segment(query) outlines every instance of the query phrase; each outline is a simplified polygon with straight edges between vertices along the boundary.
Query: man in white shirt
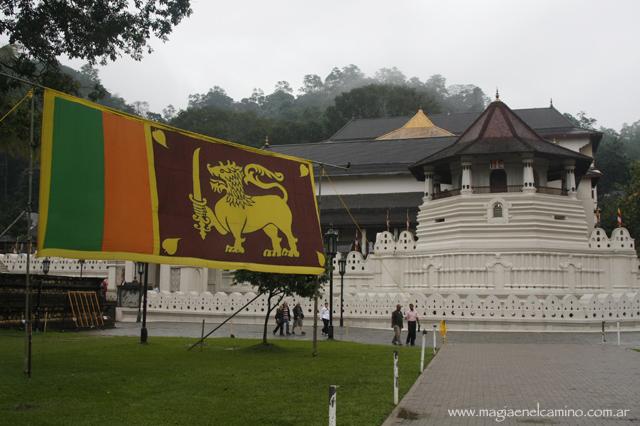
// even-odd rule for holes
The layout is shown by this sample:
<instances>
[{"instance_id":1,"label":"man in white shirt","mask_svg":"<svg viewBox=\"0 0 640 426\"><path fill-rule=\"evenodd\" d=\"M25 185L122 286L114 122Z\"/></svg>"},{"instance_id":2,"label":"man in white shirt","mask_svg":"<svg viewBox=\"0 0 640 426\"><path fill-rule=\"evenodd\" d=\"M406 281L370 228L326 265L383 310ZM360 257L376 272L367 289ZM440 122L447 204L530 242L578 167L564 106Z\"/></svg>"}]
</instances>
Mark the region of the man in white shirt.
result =
<instances>
[{"instance_id":1,"label":"man in white shirt","mask_svg":"<svg viewBox=\"0 0 640 426\"><path fill-rule=\"evenodd\" d=\"M328 302L325 302L324 307L321 308L320 315L323 322L322 334L324 335L328 335L329 331L330 309L329 311Z\"/></svg>"},{"instance_id":2,"label":"man in white shirt","mask_svg":"<svg viewBox=\"0 0 640 426\"><path fill-rule=\"evenodd\" d=\"M407 321L408 327L408 333L406 341L407 345L415 346L416 334L416 327L418 323L419 325L419 320L418 315L416 310L414 310L414 305L410 303L409 307L409 311L406 312L405 317Z\"/></svg>"}]
</instances>

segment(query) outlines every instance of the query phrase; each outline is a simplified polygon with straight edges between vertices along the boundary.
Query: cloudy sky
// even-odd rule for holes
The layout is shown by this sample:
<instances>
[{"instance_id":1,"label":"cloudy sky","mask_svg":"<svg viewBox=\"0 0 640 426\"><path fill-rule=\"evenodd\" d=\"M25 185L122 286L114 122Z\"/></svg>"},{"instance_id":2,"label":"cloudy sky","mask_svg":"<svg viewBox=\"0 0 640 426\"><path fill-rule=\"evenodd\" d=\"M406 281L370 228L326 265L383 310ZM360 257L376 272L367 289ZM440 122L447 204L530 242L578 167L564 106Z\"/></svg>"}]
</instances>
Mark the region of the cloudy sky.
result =
<instances>
[{"instance_id":1,"label":"cloudy sky","mask_svg":"<svg viewBox=\"0 0 640 426\"><path fill-rule=\"evenodd\" d=\"M397 67L409 77L416 76L423 80L436 73L444 75L449 84L474 83L490 95L499 87L502 99L512 108L548 106L550 97L560 111L574 113L583 110L599 120L599 124L617 129L640 118L640 1L517 0L492 1L412 0L384 1L326 0L319 2L292 0L214 2L205 0L192 0L193 15L177 27L167 43L153 42L154 53L137 62L126 57L99 69L105 87L130 101L149 101L152 110L159 112L168 104L184 108L189 94L205 92L215 85L221 86L235 99L249 96L255 86L270 94L277 80L286 80L298 89L305 74L318 74L324 78L334 66L356 64L369 76L382 67Z\"/></svg>"}]
</instances>

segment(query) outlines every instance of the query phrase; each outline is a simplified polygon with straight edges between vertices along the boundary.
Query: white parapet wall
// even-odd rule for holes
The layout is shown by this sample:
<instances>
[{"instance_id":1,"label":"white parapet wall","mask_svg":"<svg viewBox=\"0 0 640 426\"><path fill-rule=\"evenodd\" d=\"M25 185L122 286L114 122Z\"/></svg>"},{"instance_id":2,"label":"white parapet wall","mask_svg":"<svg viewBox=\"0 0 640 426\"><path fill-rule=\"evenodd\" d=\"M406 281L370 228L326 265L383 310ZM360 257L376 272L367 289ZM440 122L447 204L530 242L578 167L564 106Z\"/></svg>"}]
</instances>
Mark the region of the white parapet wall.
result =
<instances>
[{"instance_id":1,"label":"white parapet wall","mask_svg":"<svg viewBox=\"0 0 640 426\"><path fill-rule=\"evenodd\" d=\"M345 294L344 303L344 318L348 327L390 328L390 316L397 303L407 309L409 302L415 305L424 326L435 324L444 318L452 330L537 331L595 331L600 329L602 321L610 325L620 321L626 330L640 330L640 291L613 293L594 293L577 296L572 294L539 296L507 295L497 296L493 295L425 293L367 293ZM221 321L235 312L255 297L255 293L213 293L148 292L148 310L150 321L200 322L203 318L211 322ZM235 324L262 324L267 306L265 298L261 297L234 318ZM305 325L310 326L313 316L313 301L292 297L287 299L290 306L300 303L305 313ZM135 321L137 309L121 308L119 312L119 321ZM334 325L338 322L340 310L340 295L334 299Z\"/></svg>"}]
</instances>

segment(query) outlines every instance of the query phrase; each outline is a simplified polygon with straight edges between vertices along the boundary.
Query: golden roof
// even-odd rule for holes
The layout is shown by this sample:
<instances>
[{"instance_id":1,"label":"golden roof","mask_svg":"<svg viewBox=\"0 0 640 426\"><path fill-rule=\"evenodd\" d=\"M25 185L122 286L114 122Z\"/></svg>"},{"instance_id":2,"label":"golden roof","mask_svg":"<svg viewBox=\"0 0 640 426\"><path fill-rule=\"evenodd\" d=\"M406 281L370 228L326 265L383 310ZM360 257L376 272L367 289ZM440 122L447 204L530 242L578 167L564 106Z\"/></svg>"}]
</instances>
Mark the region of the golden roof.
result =
<instances>
[{"instance_id":1,"label":"golden roof","mask_svg":"<svg viewBox=\"0 0 640 426\"><path fill-rule=\"evenodd\" d=\"M452 133L433 124L433 123L423 111L422 109L419 109L417 113L406 123L400 128L387 133L375 139L378 140L411 139L450 136L455 136Z\"/></svg>"}]
</instances>

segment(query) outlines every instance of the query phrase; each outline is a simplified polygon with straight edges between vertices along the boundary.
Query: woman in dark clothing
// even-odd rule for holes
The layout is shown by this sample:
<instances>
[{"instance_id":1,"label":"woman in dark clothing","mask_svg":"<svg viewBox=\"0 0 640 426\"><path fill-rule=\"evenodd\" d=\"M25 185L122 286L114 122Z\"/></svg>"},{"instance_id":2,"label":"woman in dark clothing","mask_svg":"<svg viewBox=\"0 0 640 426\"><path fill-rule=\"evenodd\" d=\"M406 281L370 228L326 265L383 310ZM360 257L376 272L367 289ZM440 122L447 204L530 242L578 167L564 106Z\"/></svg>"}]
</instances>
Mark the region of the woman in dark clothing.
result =
<instances>
[{"instance_id":1,"label":"woman in dark clothing","mask_svg":"<svg viewBox=\"0 0 640 426\"><path fill-rule=\"evenodd\" d=\"M274 336L278 331L279 330L280 331L280 335L282 335L282 324L283 326L282 317L282 306L281 306L276 309L276 311L275 318L277 326L276 327L273 331Z\"/></svg>"}]
</instances>

